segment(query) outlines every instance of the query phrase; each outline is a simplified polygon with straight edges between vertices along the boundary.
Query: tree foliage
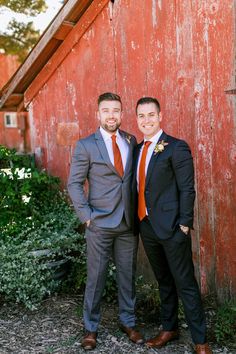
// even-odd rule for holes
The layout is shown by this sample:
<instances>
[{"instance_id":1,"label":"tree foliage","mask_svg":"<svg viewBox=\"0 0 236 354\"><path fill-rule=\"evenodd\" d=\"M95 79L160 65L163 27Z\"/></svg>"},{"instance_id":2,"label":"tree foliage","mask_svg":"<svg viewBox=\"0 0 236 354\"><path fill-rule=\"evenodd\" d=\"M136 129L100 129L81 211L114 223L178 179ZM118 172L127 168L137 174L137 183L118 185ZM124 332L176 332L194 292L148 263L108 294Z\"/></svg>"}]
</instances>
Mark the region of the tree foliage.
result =
<instances>
[{"instance_id":1,"label":"tree foliage","mask_svg":"<svg viewBox=\"0 0 236 354\"><path fill-rule=\"evenodd\" d=\"M39 37L40 33L39 31L34 29L33 22L30 22L26 24L17 22L16 20L12 20L8 26L8 32L0 33L0 48L4 50L5 53L13 55L17 55L20 62L24 60L28 53L36 43Z\"/></svg>"},{"instance_id":2,"label":"tree foliage","mask_svg":"<svg viewBox=\"0 0 236 354\"><path fill-rule=\"evenodd\" d=\"M5 7L17 13L21 13L30 16L35 16L42 12L46 10L46 7L45 0L0 0L0 7Z\"/></svg>"},{"instance_id":3,"label":"tree foliage","mask_svg":"<svg viewBox=\"0 0 236 354\"><path fill-rule=\"evenodd\" d=\"M40 35L40 31L35 29L32 21L27 23L19 22L14 19L9 22L6 32L0 31L0 49L4 51L4 53L8 54L17 55L20 62L22 62L33 47L36 43ZM45 0L0 0L0 10L8 9L16 13L20 13L29 16L35 16L42 12L46 10L47 6L46 5Z\"/></svg>"}]
</instances>

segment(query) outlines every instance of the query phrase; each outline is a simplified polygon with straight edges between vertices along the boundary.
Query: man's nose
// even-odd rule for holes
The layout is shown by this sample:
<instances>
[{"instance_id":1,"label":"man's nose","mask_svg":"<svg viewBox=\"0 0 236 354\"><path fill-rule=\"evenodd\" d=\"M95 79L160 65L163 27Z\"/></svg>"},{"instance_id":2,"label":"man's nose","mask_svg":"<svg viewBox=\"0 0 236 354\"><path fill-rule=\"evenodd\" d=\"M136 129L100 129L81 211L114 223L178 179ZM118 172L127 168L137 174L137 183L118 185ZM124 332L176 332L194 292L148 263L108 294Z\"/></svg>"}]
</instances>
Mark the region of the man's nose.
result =
<instances>
[{"instance_id":1,"label":"man's nose","mask_svg":"<svg viewBox=\"0 0 236 354\"><path fill-rule=\"evenodd\" d=\"M109 112L108 117L110 118L114 118L114 112Z\"/></svg>"},{"instance_id":2,"label":"man's nose","mask_svg":"<svg viewBox=\"0 0 236 354\"><path fill-rule=\"evenodd\" d=\"M144 122L146 123L150 121L150 117L148 116L144 116L143 119Z\"/></svg>"}]
</instances>

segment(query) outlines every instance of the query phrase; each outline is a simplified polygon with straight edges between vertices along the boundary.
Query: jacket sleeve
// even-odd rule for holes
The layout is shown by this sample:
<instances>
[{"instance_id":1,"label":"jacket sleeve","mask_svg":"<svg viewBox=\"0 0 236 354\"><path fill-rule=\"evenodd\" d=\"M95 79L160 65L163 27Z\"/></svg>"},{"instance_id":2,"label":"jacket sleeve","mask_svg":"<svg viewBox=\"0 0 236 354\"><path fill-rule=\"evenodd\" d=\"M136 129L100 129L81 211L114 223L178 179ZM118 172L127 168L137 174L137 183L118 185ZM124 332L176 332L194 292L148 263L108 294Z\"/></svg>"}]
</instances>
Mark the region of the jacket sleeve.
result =
<instances>
[{"instance_id":1,"label":"jacket sleeve","mask_svg":"<svg viewBox=\"0 0 236 354\"><path fill-rule=\"evenodd\" d=\"M193 228L194 204L195 197L194 180L194 173L193 160L190 149L186 142L181 140L177 142L177 143L173 152L172 163L176 179L178 189L179 193L179 211L180 217L179 224Z\"/></svg>"},{"instance_id":2,"label":"jacket sleeve","mask_svg":"<svg viewBox=\"0 0 236 354\"><path fill-rule=\"evenodd\" d=\"M83 223L91 219L91 209L89 205L87 197L84 190L84 184L87 178L90 164L90 159L89 154L86 149L82 141L78 141L75 149L73 155L72 160L68 182L68 191L77 215L81 221Z\"/></svg>"}]
</instances>

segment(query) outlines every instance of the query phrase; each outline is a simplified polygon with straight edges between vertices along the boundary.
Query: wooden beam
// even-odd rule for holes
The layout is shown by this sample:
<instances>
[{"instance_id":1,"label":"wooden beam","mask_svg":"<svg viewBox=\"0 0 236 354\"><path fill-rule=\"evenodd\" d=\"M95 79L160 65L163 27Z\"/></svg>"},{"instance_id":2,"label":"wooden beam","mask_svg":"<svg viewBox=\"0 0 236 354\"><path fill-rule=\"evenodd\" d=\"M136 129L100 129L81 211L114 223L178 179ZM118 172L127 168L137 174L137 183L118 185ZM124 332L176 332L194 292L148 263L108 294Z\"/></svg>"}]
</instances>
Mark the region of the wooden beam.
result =
<instances>
[{"instance_id":1,"label":"wooden beam","mask_svg":"<svg viewBox=\"0 0 236 354\"><path fill-rule=\"evenodd\" d=\"M65 21L64 20L62 24L56 33L54 34L53 38L55 38L55 39L63 41L67 35L73 28L75 24L74 22Z\"/></svg>"},{"instance_id":2,"label":"wooden beam","mask_svg":"<svg viewBox=\"0 0 236 354\"><path fill-rule=\"evenodd\" d=\"M234 89L225 90L226 95L227 94L231 94L236 95L236 88Z\"/></svg>"},{"instance_id":3,"label":"wooden beam","mask_svg":"<svg viewBox=\"0 0 236 354\"><path fill-rule=\"evenodd\" d=\"M18 94L14 93L9 96L6 104L2 107L0 109L1 112L19 112L23 110L24 110L24 95L22 94Z\"/></svg>"},{"instance_id":4,"label":"wooden beam","mask_svg":"<svg viewBox=\"0 0 236 354\"><path fill-rule=\"evenodd\" d=\"M8 107L5 106L0 108L0 112L17 112L18 110L17 111L17 106L6 106Z\"/></svg>"},{"instance_id":5,"label":"wooden beam","mask_svg":"<svg viewBox=\"0 0 236 354\"><path fill-rule=\"evenodd\" d=\"M18 104L17 108L17 112L21 112L26 111L24 104L24 97L22 97L22 99L20 103Z\"/></svg>"},{"instance_id":6,"label":"wooden beam","mask_svg":"<svg viewBox=\"0 0 236 354\"><path fill-rule=\"evenodd\" d=\"M13 93L15 94L11 94L8 98L7 104L5 105L4 110L6 106L6 109L9 109L9 107L14 107L18 105L20 101L21 103L22 99L23 101L24 95L20 93L21 94ZM0 101L0 106L2 106L2 101Z\"/></svg>"},{"instance_id":7,"label":"wooden beam","mask_svg":"<svg viewBox=\"0 0 236 354\"><path fill-rule=\"evenodd\" d=\"M25 74L22 78L18 85L13 89L15 90L13 91L25 93L24 92L38 74L43 67L44 67L46 63L51 57L57 49L61 44L61 41L58 40L54 38L52 38L47 44L45 47L43 52L39 54L39 55L32 64L30 68Z\"/></svg>"}]
</instances>

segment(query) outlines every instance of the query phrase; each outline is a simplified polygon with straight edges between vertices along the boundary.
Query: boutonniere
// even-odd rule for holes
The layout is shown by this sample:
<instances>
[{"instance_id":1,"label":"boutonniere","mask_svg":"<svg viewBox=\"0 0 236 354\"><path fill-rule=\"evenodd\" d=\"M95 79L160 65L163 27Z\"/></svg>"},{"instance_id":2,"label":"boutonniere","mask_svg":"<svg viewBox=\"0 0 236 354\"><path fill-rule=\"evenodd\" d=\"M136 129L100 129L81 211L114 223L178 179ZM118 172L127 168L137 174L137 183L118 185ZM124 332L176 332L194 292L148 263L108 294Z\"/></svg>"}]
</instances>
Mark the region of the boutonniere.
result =
<instances>
[{"instance_id":1,"label":"boutonniere","mask_svg":"<svg viewBox=\"0 0 236 354\"><path fill-rule=\"evenodd\" d=\"M154 151L154 155L155 155L160 152L164 151L166 145L167 147L168 143L163 140L159 142L155 145Z\"/></svg>"},{"instance_id":2,"label":"boutonniere","mask_svg":"<svg viewBox=\"0 0 236 354\"><path fill-rule=\"evenodd\" d=\"M128 134L125 138L129 145L131 142L131 136L129 135Z\"/></svg>"}]
</instances>

